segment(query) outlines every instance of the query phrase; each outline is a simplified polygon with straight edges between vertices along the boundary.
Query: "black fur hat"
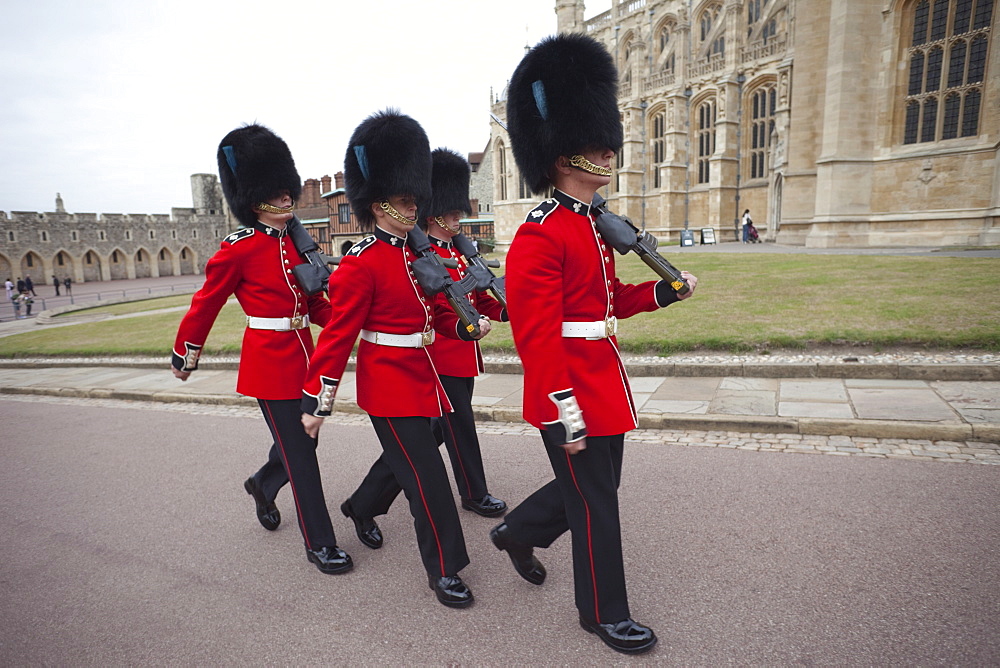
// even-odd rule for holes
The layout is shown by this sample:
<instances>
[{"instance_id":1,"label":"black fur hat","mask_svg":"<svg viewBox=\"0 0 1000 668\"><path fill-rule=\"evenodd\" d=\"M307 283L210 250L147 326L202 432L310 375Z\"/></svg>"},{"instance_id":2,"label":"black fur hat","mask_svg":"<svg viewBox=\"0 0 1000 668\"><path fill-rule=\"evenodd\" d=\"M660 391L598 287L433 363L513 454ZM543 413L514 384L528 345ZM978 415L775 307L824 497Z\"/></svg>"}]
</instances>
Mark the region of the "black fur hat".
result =
<instances>
[{"instance_id":1,"label":"black fur hat","mask_svg":"<svg viewBox=\"0 0 1000 668\"><path fill-rule=\"evenodd\" d=\"M298 200L301 193L302 185L289 149L285 142L268 128L257 124L250 124L229 132L220 143L217 156L221 186L231 210L243 226L253 226L259 216L253 207L274 197L284 190L288 190L293 200Z\"/></svg>"},{"instance_id":2,"label":"black fur hat","mask_svg":"<svg viewBox=\"0 0 1000 668\"><path fill-rule=\"evenodd\" d=\"M432 153L432 175L431 180L432 194L428 201L420 207L418 216L422 227L426 225L426 218L440 216L449 212L457 210L467 214L471 212L471 204L469 200L469 189L471 169L467 160L459 154L446 148L437 148Z\"/></svg>"},{"instance_id":3,"label":"black fur hat","mask_svg":"<svg viewBox=\"0 0 1000 668\"><path fill-rule=\"evenodd\" d=\"M417 200L418 206L429 200L431 192L431 155L427 136L418 122L394 109L388 109L369 116L356 128L350 139L345 158L345 188L348 199L362 229L372 229L375 219L370 207L373 203L399 195L413 195Z\"/></svg>"},{"instance_id":4,"label":"black fur hat","mask_svg":"<svg viewBox=\"0 0 1000 668\"><path fill-rule=\"evenodd\" d=\"M515 160L527 185L537 194L550 186L549 171L559 156L572 156L590 148L609 148L617 152L623 144L623 132L617 102L617 72L612 58L603 45L587 35L570 33L545 38L525 55L512 76L508 89L507 117L509 134Z\"/></svg>"}]
</instances>

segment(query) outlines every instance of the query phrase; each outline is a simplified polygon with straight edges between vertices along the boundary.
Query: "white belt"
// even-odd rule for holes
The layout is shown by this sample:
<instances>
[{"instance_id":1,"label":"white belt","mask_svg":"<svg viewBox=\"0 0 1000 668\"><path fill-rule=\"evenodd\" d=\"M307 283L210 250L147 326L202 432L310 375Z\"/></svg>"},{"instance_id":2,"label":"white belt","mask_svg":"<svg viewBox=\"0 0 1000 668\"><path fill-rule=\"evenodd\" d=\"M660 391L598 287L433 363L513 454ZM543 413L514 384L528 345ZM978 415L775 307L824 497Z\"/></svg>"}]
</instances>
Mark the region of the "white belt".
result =
<instances>
[{"instance_id":1,"label":"white belt","mask_svg":"<svg viewBox=\"0 0 1000 668\"><path fill-rule=\"evenodd\" d=\"M374 344L394 347L417 348L421 348L433 343L435 338L435 334L434 330L409 334L393 334L378 332L362 329L361 334L362 339Z\"/></svg>"},{"instance_id":2,"label":"white belt","mask_svg":"<svg viewBox=\"0 0 1000 668\"><path fill-rule=\"evenodd\" d=\"M247 327L253 329L260 329L282 331L305 329L310 326L310 322L309 315L303 315L294 317L274 318L247 316Z\"/></svg>"},{"instance_id":3,"label":"white belt","mask_svg":"<svg viewBox=\"0 0 1000 668\"><path fill-rule=\"evenodd\" d=\"M612 316L605 320L589 322L562 322L562 336L568 338L576 338L599 339L607 338L613 336L617 333L617 326L618 322L616 317Z\"/></svg>"}]
</instances>

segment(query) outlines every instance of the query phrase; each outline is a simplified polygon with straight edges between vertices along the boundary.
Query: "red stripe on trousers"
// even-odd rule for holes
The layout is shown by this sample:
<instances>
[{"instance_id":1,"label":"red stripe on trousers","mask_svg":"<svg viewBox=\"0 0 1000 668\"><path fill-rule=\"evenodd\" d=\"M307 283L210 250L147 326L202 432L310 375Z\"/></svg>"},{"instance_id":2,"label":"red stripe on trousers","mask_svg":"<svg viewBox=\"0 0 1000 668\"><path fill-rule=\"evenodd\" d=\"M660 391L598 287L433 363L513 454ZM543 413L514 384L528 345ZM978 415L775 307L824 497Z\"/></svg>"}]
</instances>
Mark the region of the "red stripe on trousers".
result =
<instances>
[{"instance_id":1,"label":"red stripe on trousers","mask_svg":"<svg viewBox=\"0 0 1000 668\"><path fill-rule=\"evenodd\" d=\"M594 594L594 600L595 620L597 624L601 623L595 570L594 563L592 541L592 533L589 506L578 483L573 469L571 455L567 450L566 452L567 464L575 486L579 494L584 505L585 511L587 530L587 547Z\"/></svg>"},{"instance_id":2,"label":"red stripe on trousers","mask_svg":"<svg viewBox=\"0 0 1000 668\"><path fill-rule=\"evenodd\" d=\"M290 470L287 464L288 460L286 452L278 429L269 405L265 401L263 404L267 411L269 419L270 425L272 425L275 436L275 441L282 453L284 461L286 472L289 478L289 483L292 491L297 513L297 518L308 549L313 549L309 538L304 519L303 519L294 481Z\"/></svg>"},{"instance_id":3,"label":"red stripe on trousers","mask_svg":"<svg viewBox=\"0 0 1000 668\"><path fill-rule=\"evenodd\" d=\"M389 418L385 419L390 428L410 466L418 486L418 490L434 535L435 541L437 545L439 553L439 559L442 577L446 575L443 557L443 552L438 533L428 506L418 474L408 453L391 422Z\"/></svg>"}]
</instances>

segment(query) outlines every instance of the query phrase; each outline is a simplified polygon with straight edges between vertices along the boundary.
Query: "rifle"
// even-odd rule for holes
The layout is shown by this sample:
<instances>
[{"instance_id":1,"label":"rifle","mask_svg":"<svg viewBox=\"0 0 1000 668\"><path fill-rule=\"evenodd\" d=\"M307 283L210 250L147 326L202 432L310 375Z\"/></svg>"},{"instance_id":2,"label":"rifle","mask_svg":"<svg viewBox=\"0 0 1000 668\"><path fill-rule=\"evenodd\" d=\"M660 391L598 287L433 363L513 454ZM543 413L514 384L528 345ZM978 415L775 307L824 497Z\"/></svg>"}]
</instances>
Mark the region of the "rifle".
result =
<instances>
[{"instance_id":1,"label":"rifle","mask_svg":"<svg viewBox=\"0 0 1000 668\"><path fill-rule=\"evenodd\" d=\"M480 335L479 322L481 316L466 296L477 287L477 279L470 272L459 281L455 281L447 270L445 262L432 247L425 232L415 225L407 234L407 244L419 256L411 265L414 275L427 296L432 296L443 292L452 308L457 314L465 329L474 339Z\"/></svg>"},{"instance_id":2,"label":"rifle","mask_svg":"<svg viewBox=\"0 0 1000 668\"><path fill-rule=\"evenodd\" d=\"M501 264L497 261L484 259L474 245L462 232L451 238L455 248L466 258L470 265L470 273L477 275L477 289L482 290L488 289L503 308L507 308L507 302L505 292L505 277L496 277L489 267L499 268Z\"/></svg>"},{"instance_id":3,"label":"rifle","mask_svg":"<svg viewBox=\"0 0 1000 668\"><path fill-rule=\"evenodd\" d=\"M321 253L318 245L296 216L293 216L286 225L288 233L297 250L306 258L308 262L293 267L293 274L306 294L311 296L318 293L327 288L331 271L327 265L329 257Z\"/></svg>"},{"instance_id":4,"label":"rifle","mask_svg":"<svg viewBox=\"0 0 1000 668\"><path fill-rule=\"evenodd\" d=\"M638 230L627 217L620 216L608 210L606 201L599 193L595 193L591 207L597 211L596 225L603 239L622 255L632 250L660 277L670 282L671 286L680 296L690 291L690 287L679 271L656 251L657 240L647 232Z\"/></svg>"}]
</instances>

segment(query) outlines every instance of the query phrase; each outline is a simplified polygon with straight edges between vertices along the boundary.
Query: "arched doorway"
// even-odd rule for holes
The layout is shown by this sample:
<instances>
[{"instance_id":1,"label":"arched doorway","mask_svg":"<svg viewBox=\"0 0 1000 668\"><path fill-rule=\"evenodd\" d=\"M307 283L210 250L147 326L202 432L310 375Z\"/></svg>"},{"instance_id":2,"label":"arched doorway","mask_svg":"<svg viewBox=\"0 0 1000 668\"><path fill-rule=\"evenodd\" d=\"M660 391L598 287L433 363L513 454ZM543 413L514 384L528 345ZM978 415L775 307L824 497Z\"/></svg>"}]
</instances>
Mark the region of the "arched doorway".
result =
<instances>
[{"instance_id":1,"label":"arched doorway","mask_svg":"<svg viewBox=\"0 0 1000 668\"><path fill-rule=\"evenodd\" d=\"M95 281L101 281L102 277L101 262L100 258L96 252L92 250L87 250L83 257L83 278L84 282Z\"/></svg>"},{"instance_id":2,"label":"arched doorway","mask_svg":"<svg viewBox=\"0 0 1000 668\"><path fill-rule=\"evenodd\" d=\"M37 286L45 281L44 270L42 259L38 254L33 251L29 251L26 255L22 257L19 275L23 278L31 277L33 284Z\"/></svg>"},{"instance_id":3,"label":"arched doorway","mask_svg":"<svg viewBox=\"0 0 1000 668\"><path fill-rule=\"evenodd\" d=\"M173 266L173 254L165 247L159 250L157 259L159 276L175 276Z\"/></svg>"},{"instance_id":4,"label":"arched doorway","mask_svg":"<svg viewBox=\"0 0 1000 668\"><path fill-rule=\"evenodd\" d=\"M13 274L12 265L8 257L0 253L0 280L5 280L9 279L13 282L17 279Z\"/></svg>"},{"instance_id":5,"label":"arched doorway","mask_svg":"<svg viewBox=\"0 0 1000 668\"><path fill-rule=\"evenodd\" d=\"M351 240L347 240L341 244L340 251L341 255L346 255L350 249L356 242Z\"/></svg>"},{"instance_id":6,"label":"arched doorway","mask_svg":"<svg viewBox=\"0 0 1000 668\"><path fill-rule=\"evenodd\" d=\"M110 276L111 280L120 280L128 278L127 264L124 252L118 249L114 249L109 258L109 262Z\"/></svg>"},{"instance_id":7,"label":"arched doorway","mask_svg":"<svg viewBox=\"0 0 1000 668\"><path fill-rule=\"evenodd\" d=\"M152 273L151 264L151 257L148 251L140 247L136 253L134 258L135 270L135 278L146 278L151 277Z\"/></svg>"},{"instance_id":8,"label":"arched doorway","mask_svg":"<svg viewBox=\"0 0 1000 668\"><path fill-rule=\"evenodd\" d=\"M67 276L71 277L75 276L72 256L65 251L61 250L53 257L52 269L52 273L62 282Z\"/></svg>"},{"instance_id":9,"label":"arched doorway","mask_svg":"<svg viewBox=\"0 0 1000 668\"><path fill-rule=\"evenodd\" d=\"M192 250L186 246L181 249L179 258L180 260L180 275L190 275L196 273L195 269L194 254Z\"/></svg>"}]
</instances>

